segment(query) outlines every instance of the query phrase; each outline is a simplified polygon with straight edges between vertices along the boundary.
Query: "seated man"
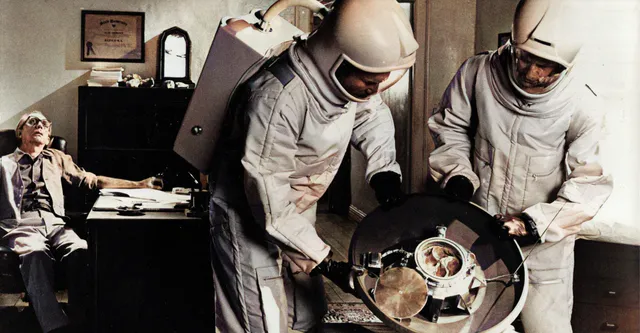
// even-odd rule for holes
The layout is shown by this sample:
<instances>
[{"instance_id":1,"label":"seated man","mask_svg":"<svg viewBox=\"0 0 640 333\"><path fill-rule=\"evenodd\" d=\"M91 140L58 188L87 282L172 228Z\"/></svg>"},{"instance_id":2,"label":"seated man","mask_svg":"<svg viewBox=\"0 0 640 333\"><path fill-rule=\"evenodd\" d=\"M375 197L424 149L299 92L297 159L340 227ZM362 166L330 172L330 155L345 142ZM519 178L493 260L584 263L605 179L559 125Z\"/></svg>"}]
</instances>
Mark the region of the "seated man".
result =
<instances>
[{"instance_id":1,"label":"seated man","mask_svg":"<svg viewBox=\"0 0 640 333\"><path fill-rule=\"evenodd\" d=\"M51 124L41 112L33 111L22 116L16 128L16 135L21 143L13 153L0 158L0 234L2 241L20 256L20 268L25 286L38 321L44 332L64 332L80 326L84 323L86 309L87 281L89 277L85 272L87 265L87 242L79 237L72 229L65 225L64 198L62 188L63 182L75 187L90 189L105 188L156 188L153 177L137 182L100 176L85 171L74 163L71 157L58 150L45 147L50 142ZM67 272L69 299L69 310L66 314L57 303L53 281L53 263L58 258Z\"/></svg>"}]
</instances>

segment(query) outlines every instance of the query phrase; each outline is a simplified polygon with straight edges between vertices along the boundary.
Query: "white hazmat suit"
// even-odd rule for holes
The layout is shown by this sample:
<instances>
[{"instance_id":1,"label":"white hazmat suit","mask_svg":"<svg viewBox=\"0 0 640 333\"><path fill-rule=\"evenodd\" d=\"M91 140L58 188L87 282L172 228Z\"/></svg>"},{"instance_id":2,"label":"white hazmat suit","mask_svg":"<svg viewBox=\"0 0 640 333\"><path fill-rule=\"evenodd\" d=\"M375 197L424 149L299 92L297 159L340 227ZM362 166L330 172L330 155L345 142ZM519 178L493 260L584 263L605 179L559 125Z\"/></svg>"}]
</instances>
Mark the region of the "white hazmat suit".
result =
<instances>
[{"instance_id":1,"label":"white hazmat suit","mask_svg":"<svg viewBox=\"0 0 640 333\"><path fill-rule=\"evenodd\" d=\"M444 187L453 176L464 176L473 184L474 195L472 200L490 213L523 217L537 229L541 244L523 247L530 275L529 292L521 316L526 333L571 332L572 290L575 239L583 223L593 218L610 195L613 185L612 178L605 173L598 161L599 139L603 114L596 95L572 70L584 34L575 22L581 19L568 0L521 0L516 8L510 42L496 51L468 59L458 71L445 92L439 109L428 121L436 146L429 159L431 176ZM531 87L532 79L547 83ZM530 54L530 58L518 58L524 52Z\"/></svg>"},{"instance_id":2,"label":"white hazmat suit","mask_svg":"<svg viewBox=\"0 0 640 333\"><path fill-rule=\"evenodd\" d=\"M333 21L335 33L319 28L320 33L294 44L271 66L259 72L247 82L230 117L216 149L216 165L210 176L211 208L212 261L216 294L216 326L222 332L287 332L288 328L306 332L317 325L326 311L322 277L307 274L329 254L331 248L319 238L315 229L316 202L324 194L338 170L349 143L364 154L367 161L366 178L369 182L373 175L382 172L401 173L396 158L393 122L390 111L378 94L357 102L335 84L335 71L339 61L348 61L356 67L364 63L356 55L341 54L345 49L331 39L341 36L339 20L345 20L339 15ZM398 47L403 41L387 44L389 51L395 51L396 62L388 62L380 72L392 72L394 66L405 69L412 65L417 46L406 18L387 21L395 24L390 30L402 28L396 35L408 34L413 44ZM348 16L350 5L368 9L364 13L379 5L397 7L396 14L403 12L394 0L350 0L341 2L344 16ZM361 36L355 44L365 43L371 39ZM376 15L391 15L392 11L381 10ZM319 43L334 48L318 47ZM377 55L390 55L380 51Z\"/></svg>"},{"instance_id":3,"label":"white hazmat suit","mask_svg":"<svg viewBox=\"0 0 640 333\"><path fill-rule=\"evenodd\" d=\"M321 88L311 78L314 65L301 47L294 45L289 50L289 56L278 61L289 61L295 75L285 87L270 71L264 71L249 82L245 106L240 111L233 130L239 135L224 143L224 154L218 157L218 168L212 179L212 213L214 244L214 257L218 257L220 267L214 265L217 290L218 305L223 297L238 298L244 291L248 306L260 306L261 302L285 297L282 280L284 272L277 248L288 249L285 261L296 271L308 272L328 255L330 249L318 236L314 227L316 202L326 191L337 171L350 142L364 154L368 162L367 179L377 172L386 171L401 172L395 158L394 126L389 109L377 95L365 103L352 103L334 104L318 93ZM255 299L251 302L245 290L257 283L269 283L271 290L265 295L264 290L253 290ZM248 318L251 333L263 331L261 317ZM254 240L246 239L244 228L252 228L251 233L256 234ZM225 315L216 317L216 321L227 321L237 316ZM322 298L323 288L312 291ZM222 259L229 260L225 268ZM233 284L239 289L229 289Z\"/></svg>"},{"instance_id":4,"label":"white hazmat suit","mask_svg":"<svg viewBox=\"0 0 640 333\"><path fill-rule=\"evenodd\" d=\"M573 252L575 239L582 223L591 219L610 195L612 188L612 179L605 175L597 160L601 112L596 103L596 97L588 87L568 74L548 93L536 95L517 92L509 77L508 69L512 60L509 53L512 46L508 44L498 50L468 59L457 72L444 94L440 106L428 122L436 147L429 158L431 176L444 187L453 176L461 175L470 180L475 190L473 201L492 214L528 214L535 223L539 233L544 233L541 245L537 246L527 260L531 280L527 300L521 315L526 333L549 332L572 332L570 323L572 304ZM525 257L530 253L532 246L522 249Z\"/></svg>"}]
</instances>

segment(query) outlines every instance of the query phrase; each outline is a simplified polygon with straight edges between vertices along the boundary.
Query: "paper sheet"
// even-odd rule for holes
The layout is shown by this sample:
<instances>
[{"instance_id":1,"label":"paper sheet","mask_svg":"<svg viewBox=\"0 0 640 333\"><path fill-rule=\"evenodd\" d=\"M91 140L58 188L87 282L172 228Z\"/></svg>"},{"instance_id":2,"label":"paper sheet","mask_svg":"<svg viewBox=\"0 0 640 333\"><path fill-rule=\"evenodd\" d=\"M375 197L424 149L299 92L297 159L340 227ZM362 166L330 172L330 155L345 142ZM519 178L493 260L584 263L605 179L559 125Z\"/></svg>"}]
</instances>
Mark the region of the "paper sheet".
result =
<instances>
[{"instance_id":1,"label":"paper sheet","mask_svg":"<svg viewBox=\"0 0 640 333\"><path fill-rule=\"evenodd\" d=\"M153 189L101 189L100 194L104 196L114 196L123 199L127 198L129 199L138 200L135 202L144 202L164 204L174 203L184 203L189 201L191 195L178 194L174 194L170 192L165 192Z\"/></svg>"}]
</instances>

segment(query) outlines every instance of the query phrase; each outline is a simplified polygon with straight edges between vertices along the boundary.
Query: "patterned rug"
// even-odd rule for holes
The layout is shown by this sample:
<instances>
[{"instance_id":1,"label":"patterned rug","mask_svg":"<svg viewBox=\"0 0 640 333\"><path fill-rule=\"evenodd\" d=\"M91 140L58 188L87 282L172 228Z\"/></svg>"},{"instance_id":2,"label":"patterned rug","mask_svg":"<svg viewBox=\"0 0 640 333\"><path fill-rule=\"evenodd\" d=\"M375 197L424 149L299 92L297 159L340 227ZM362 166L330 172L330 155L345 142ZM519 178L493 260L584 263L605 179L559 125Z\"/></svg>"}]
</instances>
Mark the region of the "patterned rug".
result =
<instances>
[{"instance_id":1,"label":"patterned rug","mask_svg":"<svg viewBox=\"0 0 640 333\"><path fill-rule=\"evenodd\" d=\"M324 323L382 323L363 303L328 303L328 311L323 320Z\"/></svg>"}]
</instances>

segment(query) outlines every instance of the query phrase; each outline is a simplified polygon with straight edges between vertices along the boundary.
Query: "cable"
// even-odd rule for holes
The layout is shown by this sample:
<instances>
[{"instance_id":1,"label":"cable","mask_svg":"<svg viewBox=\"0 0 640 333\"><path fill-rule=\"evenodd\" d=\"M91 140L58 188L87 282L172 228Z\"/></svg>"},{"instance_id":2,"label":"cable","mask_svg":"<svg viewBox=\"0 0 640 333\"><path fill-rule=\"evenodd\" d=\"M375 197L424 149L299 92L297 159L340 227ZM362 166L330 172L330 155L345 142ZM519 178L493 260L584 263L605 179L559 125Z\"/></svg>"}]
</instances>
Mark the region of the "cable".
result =
<instances>
[{"instance_id":1,"label":"cable","mask_svg":"<svg viewBox=\"0 0 640 333\"><path fill-rule=\"evenodd\" d=\"M499 282L504 284L504 288L491 306L485 317L482 321L481 326L486 321L490 313L493 308L498 302L504 293L507 287L513 284L517 275L517 273L524 264L535 249L541 242L542 237L544 236L551 225L555 220L559 214L563 209L567 202L566 200L561 207L540 235L536 242L531 249L527 255L514 272L515 273L497 276L493 278L485 279L486 282ZM506 277L510 277L510 281L508 282L497 280Z\"/></svg>"},{"instance_id":2,"label":"cable","mask_svg":"<svg viewBox=\"0 0 640 333\"><path fill-rule=\"evenodd\" d=\"M541 242L542 237L544 236L551 225L555 220L559 214L563 209L567 202L566 200L550 222L539 236L539 237L533 245L532 249L527 253L527 255L513 273L509 274L502 275L491 278L486 278L485 281L490 282L494 282L498 279L506 277L510 277L513 283L514 278L517 274L517 273L524 264L535 249Z\"/></svg>"}]
</instances>

